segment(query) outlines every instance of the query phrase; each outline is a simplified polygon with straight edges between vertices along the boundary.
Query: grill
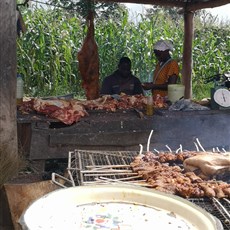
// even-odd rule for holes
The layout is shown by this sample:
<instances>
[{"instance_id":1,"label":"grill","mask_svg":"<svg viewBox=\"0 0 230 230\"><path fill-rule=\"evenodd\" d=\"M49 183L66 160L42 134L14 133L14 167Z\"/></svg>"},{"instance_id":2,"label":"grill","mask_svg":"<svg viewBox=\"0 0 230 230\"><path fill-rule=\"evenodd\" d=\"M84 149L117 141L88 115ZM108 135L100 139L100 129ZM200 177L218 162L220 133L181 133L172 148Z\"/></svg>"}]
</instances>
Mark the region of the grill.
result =
<instances>
[{"instance_id":1,"label":"grill","mask_svg":"<svg viewBox=\"0 0 230 230\"><path fill-rule=\"evenodd\" d=\"M69 152L68 167L68 171L73 185L86 185L98 183L109 183L117 181L125 181L130 183L140 181L140 178L137 173L132 172L130 164L133 160L139 153L134 151L105 151L107 152L96 151L77 150Z\"/></svg>"},{"instance_id":2,"label":"grill","mask_svg":"<svg viewBox=\"0 0 230 230\"><path fill-rule=\"evenodd\" d=\"M139 153L138 151L108 151L104 152L100 151L76 150L69 152L68 165L67 171L70 177L71 182L73 186L81 185L85 186L95 184L105 184L117 182L122 183L148 187L149 185L136 173L131 170L130 164L133 160ZM188 200L194 204L202 208L220 220L223 226L224 230L230 230L230 201L226 198L219 199L213 198L189 198Z\"/></svg>"},{"instance_id":3,"label":"grill","mask_svg":"<svg viewBox=\"0 0 230 230\"><path fill-rule=\"evenodd\" d=\"M220 220L223 226L224 230L229 230L230 228L230 202L229 200L225 198L221 199L211 198L189 198L191 199L187 199L191 202L202 208Z\"/></svg>"}]
</instances>

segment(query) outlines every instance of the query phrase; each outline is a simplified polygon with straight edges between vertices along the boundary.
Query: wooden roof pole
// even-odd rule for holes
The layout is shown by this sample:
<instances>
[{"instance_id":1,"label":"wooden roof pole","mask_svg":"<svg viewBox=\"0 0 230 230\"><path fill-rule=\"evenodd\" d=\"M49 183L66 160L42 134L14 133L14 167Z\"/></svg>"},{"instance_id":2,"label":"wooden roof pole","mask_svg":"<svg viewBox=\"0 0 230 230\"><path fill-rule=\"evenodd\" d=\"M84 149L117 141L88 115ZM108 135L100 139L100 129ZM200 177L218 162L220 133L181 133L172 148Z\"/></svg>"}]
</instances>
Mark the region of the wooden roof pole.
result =
<instances>
[{"instance_id":1,"label":"wooden roof pole","mask_svg":"<svg viewBox=\"0 0 230 230\"><path fill-rule=\"evenodd\" d=\"M184 14L184 41L183 50L182 69L182 81L185 86L185 93L184 98L187 99L191 99L192 97L192 62L193 64L192 57L192 49L194 30L193 21L194 17L194 13L190 11L185 11Z\"/></svg>"},{"instance_id":2,"label":"wooden roof pole","mask_svg":"<svg viewBox=\"0 0 230 230\"><path fill-rule=\"evenodd\" d=\"M16 110L16 69L17 65L16 60L16 1L8 0L0 0L0 28L1 32L0 41L0 150L0 154L6 151L9 156L13 156L17 155L18 148L17 147L17 133Z\"/></svg>"}]
</instances>

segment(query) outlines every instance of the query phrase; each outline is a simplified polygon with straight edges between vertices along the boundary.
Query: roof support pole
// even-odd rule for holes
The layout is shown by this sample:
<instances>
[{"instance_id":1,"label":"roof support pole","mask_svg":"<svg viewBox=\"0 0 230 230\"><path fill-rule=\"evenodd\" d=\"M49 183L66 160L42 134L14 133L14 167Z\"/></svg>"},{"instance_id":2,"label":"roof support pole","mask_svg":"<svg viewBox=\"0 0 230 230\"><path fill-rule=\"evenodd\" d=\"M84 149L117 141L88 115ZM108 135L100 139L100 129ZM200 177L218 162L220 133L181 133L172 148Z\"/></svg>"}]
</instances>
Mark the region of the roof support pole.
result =
<instances>
[{"instance_id":1,"label":"roof support pole","mask_svg":"<svg viewBox=\"0 0 230 230\"><path fill-rule=\"evenodd\" d=\"M184 43L183 48L182 73L182 81L185 86L185 93L184 98L187 99L193 98L192 97L192 62L193 64L192 57L192 49L194 30L193 20L194 18L194 13L189 11L185 11L184 14Z\"/></svg>"},{"instance_id":2,"label":"roof support pole","mask_svg":"<svg viewBox=\"0 0 230 230\"><path fill-rule=\"evenodd\" d=\"M7 155L12 157L16 156L18 152L17 141L17 133L16 110L16 69L17 65L16 56L16 1L8 0L0 0L0 155L4 151Z\"/></svg>"}]
</instances>

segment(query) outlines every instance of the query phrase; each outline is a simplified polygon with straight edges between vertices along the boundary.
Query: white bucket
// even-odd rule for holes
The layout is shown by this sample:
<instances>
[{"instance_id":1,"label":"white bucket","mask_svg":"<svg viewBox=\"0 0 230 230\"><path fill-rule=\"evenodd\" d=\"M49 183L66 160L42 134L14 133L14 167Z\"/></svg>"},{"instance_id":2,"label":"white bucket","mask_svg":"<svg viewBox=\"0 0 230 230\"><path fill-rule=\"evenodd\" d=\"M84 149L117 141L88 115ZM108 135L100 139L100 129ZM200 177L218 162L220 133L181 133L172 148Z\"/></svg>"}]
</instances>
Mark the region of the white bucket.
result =
<instances>
[{"instance_id":1,"label":"white bucket","mask_svg":"<svg viewBox=\"0 0 230 230\"><path fill-rule=\"evenodd\" d=\"M180 98L184 97L185 86L184 85L176 84L169 84L168 87L168 99L173 103L180 99Z\"/></svg>"}]
</instances>

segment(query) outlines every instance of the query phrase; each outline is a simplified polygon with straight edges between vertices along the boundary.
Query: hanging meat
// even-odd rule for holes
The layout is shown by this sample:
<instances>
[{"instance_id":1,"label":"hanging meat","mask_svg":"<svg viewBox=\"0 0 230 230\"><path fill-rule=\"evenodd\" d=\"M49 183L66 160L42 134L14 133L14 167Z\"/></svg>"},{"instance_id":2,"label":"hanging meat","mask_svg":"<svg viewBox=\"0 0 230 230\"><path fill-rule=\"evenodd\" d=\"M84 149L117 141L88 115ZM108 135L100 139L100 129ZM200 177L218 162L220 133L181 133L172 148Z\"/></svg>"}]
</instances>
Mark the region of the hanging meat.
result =
<instances>
[{"instance_id":1,"label":"hanging meat","mask_svg":"<svg viewBox=\"0 0 230 230\"><path fill-rule=\"evenodd\" d=\"M79 69L82 80L82 86L85 92L87 100L91 100L95 99L99 97L99 60L98 49L97 44L94 37L94 18L93 13L91 10L88 15L87 20L88 29L86 37L83 43L82 49L78 52L78 55Z\"/></svg>"}]
</instances>

